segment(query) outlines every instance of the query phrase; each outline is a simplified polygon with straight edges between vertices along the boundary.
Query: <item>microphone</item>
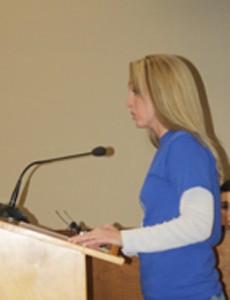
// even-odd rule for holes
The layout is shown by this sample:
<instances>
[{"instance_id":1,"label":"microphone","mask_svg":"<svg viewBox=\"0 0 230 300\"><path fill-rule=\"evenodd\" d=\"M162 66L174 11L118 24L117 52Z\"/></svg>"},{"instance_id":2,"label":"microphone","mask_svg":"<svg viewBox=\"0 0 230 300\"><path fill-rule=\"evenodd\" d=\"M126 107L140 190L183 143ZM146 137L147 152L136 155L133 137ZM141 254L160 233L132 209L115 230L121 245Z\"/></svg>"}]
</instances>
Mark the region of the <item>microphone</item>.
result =
<instances>
[{"instance_id":1,"label":"microphone","mask_svg":"<svg viewBox=\"0 0 230 300\"><path fill-rule=\"evenodd\" d=\"M26 216L16 207L15 207L18 196L22 181L23 177L28 170L32 167L36 165L40 165L45 164L66 160L92 155L98 157L108 155L108 150L113 148L106 148L102 146L95 147L92 151L83 153L53 158L42 160L35 161L26 166L20 175L18 180L17 181L9 202L9 205L4 204L0 204L0 217L10 218L17 221L21 221L28 222L28 220Z\"/></svg>"}]
</instances>

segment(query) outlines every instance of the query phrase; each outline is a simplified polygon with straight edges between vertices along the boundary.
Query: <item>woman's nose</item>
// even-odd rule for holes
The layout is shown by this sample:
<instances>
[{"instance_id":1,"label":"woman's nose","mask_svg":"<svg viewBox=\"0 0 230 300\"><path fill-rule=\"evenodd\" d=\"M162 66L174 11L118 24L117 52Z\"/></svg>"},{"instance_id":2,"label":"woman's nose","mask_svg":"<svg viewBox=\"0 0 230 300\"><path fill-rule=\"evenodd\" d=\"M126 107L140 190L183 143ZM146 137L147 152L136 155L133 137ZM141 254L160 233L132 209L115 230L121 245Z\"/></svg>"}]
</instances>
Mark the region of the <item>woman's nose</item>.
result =
<instances>
[{"instance_id":1,"label":"woman's nose","mask_svg":"<svg viewBox=\"0 0 230 300\"><path fill-rule=\"evenodd\" d=\"M130 94L127 99L126 104L127 108L131 108L133 104L132 97L131 99Z\"/></svg>"}]
</instances>

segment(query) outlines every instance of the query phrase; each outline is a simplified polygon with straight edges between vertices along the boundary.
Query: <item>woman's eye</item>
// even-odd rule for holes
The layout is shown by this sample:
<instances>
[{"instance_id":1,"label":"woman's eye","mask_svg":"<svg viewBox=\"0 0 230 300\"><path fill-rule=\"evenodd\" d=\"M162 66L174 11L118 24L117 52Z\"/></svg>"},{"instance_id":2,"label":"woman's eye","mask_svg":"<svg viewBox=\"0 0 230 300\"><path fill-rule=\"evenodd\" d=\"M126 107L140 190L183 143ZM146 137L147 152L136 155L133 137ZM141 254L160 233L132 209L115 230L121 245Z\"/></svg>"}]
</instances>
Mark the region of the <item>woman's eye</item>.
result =
<instances>
[{"instance_id":1,"label":"woman's eye","mask_svg":"<svg viewBox=\"0 0 230 300\"><path fill-rule=\"evenodd\" d=\"M136 88L132 88L132 92L136 95L138 94L138 92Z\"/></svg>"},{"instance_id":2,"label":"woman's eye","mask_svg":"<svg viewBox=\"0 0 230 300\"><path fill-rule=\"evenodd\" d=\"M131 83L130 85L129 83L129 89L133 94L138 95L139 93L137 88Z\"/></svg>"}]
</instances>

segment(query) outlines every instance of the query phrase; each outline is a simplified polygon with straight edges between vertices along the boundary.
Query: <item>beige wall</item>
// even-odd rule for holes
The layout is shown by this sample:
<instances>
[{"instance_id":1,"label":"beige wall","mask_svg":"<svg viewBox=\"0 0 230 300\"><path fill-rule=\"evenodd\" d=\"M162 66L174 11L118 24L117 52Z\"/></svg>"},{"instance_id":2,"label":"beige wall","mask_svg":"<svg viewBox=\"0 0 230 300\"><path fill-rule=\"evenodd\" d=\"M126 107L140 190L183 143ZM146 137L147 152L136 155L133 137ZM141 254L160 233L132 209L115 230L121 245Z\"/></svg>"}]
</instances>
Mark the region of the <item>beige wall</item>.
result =
<instances>
[{"instance_id":1,"label":"beige wall","mask_svg":"<svg viewBox=\"0 0 230 300\"><path fill-rule=\"evenodd\" d=\"M98 145L113 146L116 154L109 158L97 158L91 157L44 166L25 176L19 201L43 225L55 228L64 228L65 224L55 215L55 209L62 213L65 208L76 221L82 221L91 226L100 225L107 221L120 223L127 226L138 225L142 215L138 202L139 191L154 150L148 141L145 131L136 129L125 107L127 91L128 62L150 53L175 53L186 57L195 63L203 78L206 87L216 131L228 154L230 153L229 122L230 115L229 52L229 22L230 0L61 0L0 0L0 136L1 140L0 161L0 202L8 203L13 188L20 173L26 165L35 160L87 151Z\"/></svg>"}]
</instances>

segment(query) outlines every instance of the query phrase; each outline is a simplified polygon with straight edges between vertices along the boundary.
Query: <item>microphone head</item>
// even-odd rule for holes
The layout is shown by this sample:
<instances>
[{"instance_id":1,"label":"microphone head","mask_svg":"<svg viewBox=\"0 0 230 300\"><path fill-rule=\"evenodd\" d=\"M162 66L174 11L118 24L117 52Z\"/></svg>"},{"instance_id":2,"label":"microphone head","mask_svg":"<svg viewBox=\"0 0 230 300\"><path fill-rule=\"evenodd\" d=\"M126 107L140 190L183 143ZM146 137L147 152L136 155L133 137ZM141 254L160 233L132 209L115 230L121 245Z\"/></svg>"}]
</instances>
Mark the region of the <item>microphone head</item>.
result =
<instances>
[{"instance_id":1,"label":"microphone head","mask_svg":"<svg viewBox=\"0 0 230 300\"><path fill-rule=\"evenodd\" d=\"M102 156L106 155L107 151L108 150L104 147L100 146L95 148L92 150L92 155L97 156Z\"/></svg>"}]
</instances>

